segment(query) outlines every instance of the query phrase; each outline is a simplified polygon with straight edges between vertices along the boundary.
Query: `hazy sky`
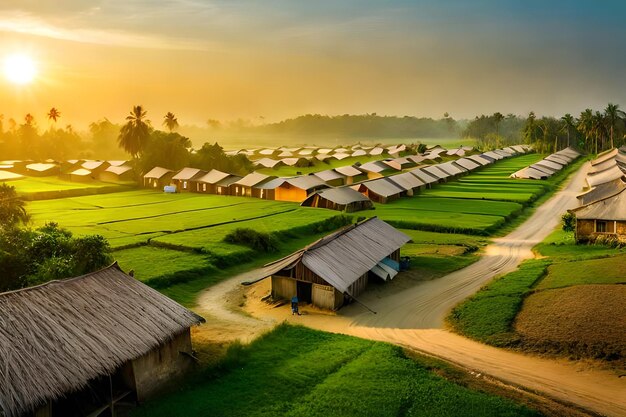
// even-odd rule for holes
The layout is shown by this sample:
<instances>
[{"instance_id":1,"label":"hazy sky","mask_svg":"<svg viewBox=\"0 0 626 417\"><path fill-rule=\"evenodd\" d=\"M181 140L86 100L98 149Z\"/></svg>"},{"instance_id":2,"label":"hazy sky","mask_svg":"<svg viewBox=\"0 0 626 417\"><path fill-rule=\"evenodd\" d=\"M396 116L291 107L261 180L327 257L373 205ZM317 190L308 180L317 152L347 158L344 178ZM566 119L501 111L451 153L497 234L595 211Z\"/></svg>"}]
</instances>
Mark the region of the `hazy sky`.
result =
<instances>
[{"instance_id":1,"label":"hazy sky","mask_svg":"<svg viewBox=\"0 0 626 417\"><path fill-rule=\"evenodd\" d=\"M0 113L17 118L30 111L43 125L45 111L54 105L61 110L63 120L80 126L105 116L120 122L134 103L146 106L153 121L160 121L166 111L176 112L181 123L202 123L209 118L225 120L239 118L277 120L305 113L370 113L440 117L446 111L458 119L495 111L524 114L531 110L541 114L577 113L587 107L602 108L610 101L626 106L626 1L388 1L264 0L260 1L158 0L0 0L0 59L15 52L30 54L37 62L39 76L32 85L17 87L0 78Z\"/></svg>"}]
</instances>

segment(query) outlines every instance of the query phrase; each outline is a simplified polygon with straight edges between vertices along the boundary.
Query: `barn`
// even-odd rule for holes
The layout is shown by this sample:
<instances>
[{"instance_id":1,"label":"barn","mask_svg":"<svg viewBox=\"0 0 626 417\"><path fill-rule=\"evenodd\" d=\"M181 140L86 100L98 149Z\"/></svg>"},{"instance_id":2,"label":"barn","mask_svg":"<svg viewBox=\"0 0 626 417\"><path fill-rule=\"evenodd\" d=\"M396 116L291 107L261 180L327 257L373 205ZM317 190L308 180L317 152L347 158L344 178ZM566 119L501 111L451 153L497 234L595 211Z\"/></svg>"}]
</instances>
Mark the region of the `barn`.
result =
<instances>
[{"instance_id":1,"label":"barn","mask_svg":"<svg viewBox=\"0 0 626 417\"><path fill-rule=\"evenodd\" d=\"M160 167L155 167L143 176L144 187L151 188L160 189L162 190L164 186L170 185L174 172L168 169Z\"/></svg>"},{"instance_id":2,"label":"barn","mask_svg":"<svg viewBox=\"0 0 626 417\"><path fill-rule=\"evenodd\" d=\"M626 242L626 188L620 188L616 193L569 211L576 216L576 223L575 236L577 242L592 242L601 236Z\"/></svg>"},{"instance_id":3,"label":"barn","mask_svg":"<svg viewBox=\"0 0 626 417\"><path fill-rule=\"evenodd\" d=\"M172 183L177 186L177 191L190 191L192 187L191 188L192 181L196 179L205 175L207 172L200 169L194 168L186 167L182 169L172 177Z\"/></svg>"},{"instance_id":4,"label":"barn","mask_svg":"<svg viewBox=\"0 0 626 417\"><path fill-rule=\"evenodd\" d=\"M190 334L190 328L204 321L201 317L121 271L116 263L105 269L75 278L53 281L37 286L0 294L0 415L7 417L62 417L112 415L123 405L127 406L148 399L169 383L194 365Z\"/></svg>"},{"instance_id":5,"label":"barn","mask_svg":"<svg viewBox=\"0 0 626 417\"><path fill-rule=\"evenodd\" d=\"M374 217L344 228L286 257L265 266L259 273L259 278L271 277L271 290L273 298L283 298L290 299L296 295L301 303L310 303L320 308L335 310L360 296L366 288L370 277L379 274L384 280L396 274L397 270L389 266L398 263L400 258L400 248L411 239L407 236L378 218Z\"/></svg>"},{"instance_id":6,"label":"barn","mask_svg":"<svg viewBox=\"0 0 626 417\"><path fill-rule=\"evenodd\" d=\"M302 202L300 206L323 208L348 212L352 212L369 209L373 208L373 203L365 196L359 192L348 187L341 187L339 188L331 188L322 190L315 192Z\"/></svg>"}]
</instances>

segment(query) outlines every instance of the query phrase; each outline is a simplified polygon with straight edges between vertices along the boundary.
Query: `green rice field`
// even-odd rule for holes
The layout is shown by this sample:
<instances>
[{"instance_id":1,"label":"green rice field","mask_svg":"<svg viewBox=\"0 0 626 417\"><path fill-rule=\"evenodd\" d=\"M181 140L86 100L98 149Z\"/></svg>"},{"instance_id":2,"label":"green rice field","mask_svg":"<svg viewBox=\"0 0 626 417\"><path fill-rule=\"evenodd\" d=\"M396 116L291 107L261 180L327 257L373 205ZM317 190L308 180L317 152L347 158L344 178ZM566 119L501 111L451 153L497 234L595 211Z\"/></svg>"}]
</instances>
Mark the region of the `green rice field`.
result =
<instances>
[{"instance_id":1,"label":"green rice field","mask_svg":"<svg viewBox=\"0 0 626 417\"><path fill-rule=\"evenodd\" d=\"M18 180L10 181L8 184L15 187L17 192L21 195L30 200L62 198L77 195L97 194L109 192L118 192L132 189L136 187L134 183L113 183L97 181L81 182L66 181L57 177L52 176L50 177L25 177Z\"/></svg>"}]
</instances>

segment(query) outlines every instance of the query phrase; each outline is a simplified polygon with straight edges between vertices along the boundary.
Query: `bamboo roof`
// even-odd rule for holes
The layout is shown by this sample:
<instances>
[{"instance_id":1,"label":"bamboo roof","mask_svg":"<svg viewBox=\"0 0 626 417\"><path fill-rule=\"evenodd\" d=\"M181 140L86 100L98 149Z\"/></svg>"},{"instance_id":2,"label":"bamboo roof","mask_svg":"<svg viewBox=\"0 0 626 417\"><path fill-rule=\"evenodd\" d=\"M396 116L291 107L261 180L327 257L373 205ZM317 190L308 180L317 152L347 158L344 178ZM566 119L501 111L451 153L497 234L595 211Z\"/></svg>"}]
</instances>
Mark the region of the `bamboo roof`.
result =
<instances>
[{"instance_id":1,"label":"bamboo roof","mask_svg":"<svg viewBox=\"0 0 626 417\"><path fill-rule=\"evenodd\" d=\"M194 325L201 323L204 319L153 289L122 272L116 263L102 270L71 279L52 281L42 285L0 294L0 387L0 410L6 417L13 417L31 412L38 406L63 397L67 394L85 387L89 380L115 372L118 367L147 353Z\"/></svg>"}]
</instances>

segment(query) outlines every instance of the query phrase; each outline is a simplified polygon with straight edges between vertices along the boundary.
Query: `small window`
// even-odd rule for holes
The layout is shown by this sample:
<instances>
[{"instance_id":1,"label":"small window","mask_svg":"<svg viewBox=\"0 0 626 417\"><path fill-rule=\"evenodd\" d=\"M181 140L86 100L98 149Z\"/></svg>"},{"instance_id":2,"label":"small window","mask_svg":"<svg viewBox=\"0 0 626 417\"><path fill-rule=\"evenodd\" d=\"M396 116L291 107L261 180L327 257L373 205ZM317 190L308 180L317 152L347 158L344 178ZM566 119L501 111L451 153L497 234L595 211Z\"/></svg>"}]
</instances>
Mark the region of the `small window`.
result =
<instances>
[{"instance_id":1,"label":"small window","mask_svg":"<svg viewBox=\"0 0 626 417\"><path fill-rule=\"evenodd\" d=\"M183 189L187 189L187 181L184 181L183 184Z\"/></svg>"},{"instance_id":2,"label":"small window","mask_svg":"<svg viewBox=\"0 0 626 417\"><path fill-rule=\"evenodd\" d=\"M606 233L607 231L607 222L605 221L596 221L596 232L599 233Z\"/></svg>"},{"instance_id":3,"label":"small window","mask_svg":"<svg viewBox=\"0 0 626 417\"><path fill-rule=\"evenodd\" d=\"M203 183L203 191L206 191L206 185L207 184Z\"/></svg>"}]
</instances>

